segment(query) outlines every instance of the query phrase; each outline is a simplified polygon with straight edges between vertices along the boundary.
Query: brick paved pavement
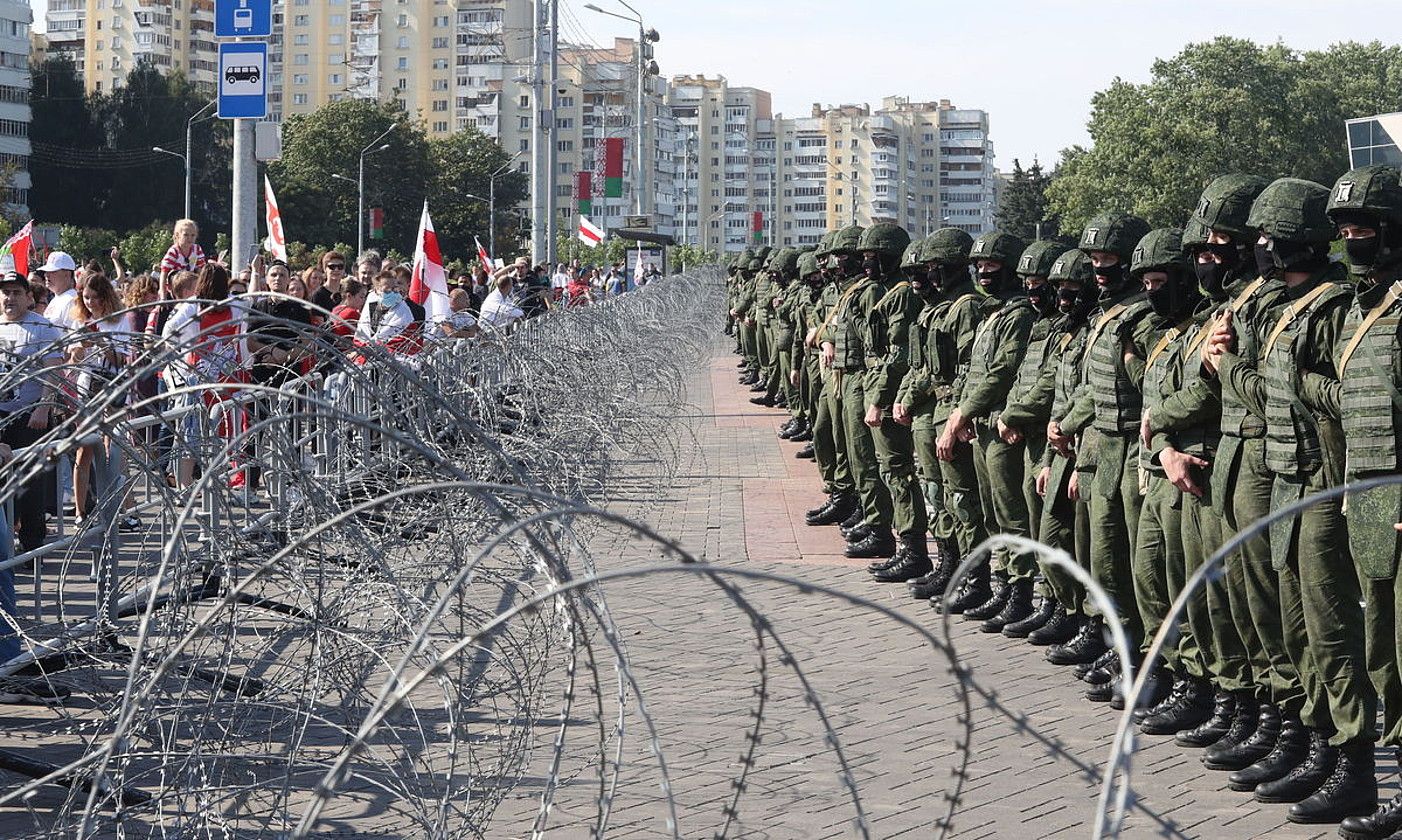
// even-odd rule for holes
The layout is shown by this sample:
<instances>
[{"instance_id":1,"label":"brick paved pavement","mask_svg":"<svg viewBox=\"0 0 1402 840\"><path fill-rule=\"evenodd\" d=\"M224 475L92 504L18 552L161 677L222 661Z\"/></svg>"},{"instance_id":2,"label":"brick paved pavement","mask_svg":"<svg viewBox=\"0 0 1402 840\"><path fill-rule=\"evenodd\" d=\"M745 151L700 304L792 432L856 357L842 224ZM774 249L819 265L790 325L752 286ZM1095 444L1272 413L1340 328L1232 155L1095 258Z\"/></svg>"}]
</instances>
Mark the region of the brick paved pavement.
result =
<instances>
[{"instance_id":1,"label":"brick paved pavement","mask_svg":"<svg viewBox=\"0 0 1402 840\"><path fill-rule=\"evenodd\" d=\"M958 756L960 701L944 660L914 632L876 614L815 594L764 582L735 581L775 628L811 683L846 755L873 837L933 837ZM685 456L661 498L619 506L715 565L789 575L874 600L938 632L935 616L926 604L909 601L903 587L874 585L858 561L843 559L836 529L805 527L800 514L821 499L812 463L792 458L797 446L775 438L780 413L751 406L734 376L734 358L719 344L687 387L694 412L679 419ZM749 620L704 579L667 575L609 583L607 600L657 728L676 800L680 837L713 837L723 827L760 695L760 656ZM1113 710L1083 700L1079 684L1025 643L980 633L960 621L953 638L977 688L997 701L975 695L968 781L952 837L1089 837L1102 765L1116 724ZM858 836L854 808L817 715L793 671L783 666L771 641L755 759L728 836L784 838ZM1283 806L1264 806L1226 788L1225 774L1202 770L1197 754L1157 737L1146 742L1136 761L1138 802L1126 825L1124 837L1255 838L1336 837L1334 827L1304 828L1286 823ZM628 704L621 775L607 834L614 837L667 836L665 810L635 704ZM559 789L550 822L562 836L583 836L595 817L598 780L587 771ZM497 814L493 836L525 836L542 779L529 776ZM658 562L660 553L633 540L603 536L594 541L601 572ZM577 770L588 757L589 737L574 727L581 749L565 762ZM1388 795L1397 787L1395 775L1383 779ZM547 752L541 751L532 770L543 769ZM601 674L609 691L612 671ZM553 734L542 730L542 748Z\"/></svg>"}]
</instances>

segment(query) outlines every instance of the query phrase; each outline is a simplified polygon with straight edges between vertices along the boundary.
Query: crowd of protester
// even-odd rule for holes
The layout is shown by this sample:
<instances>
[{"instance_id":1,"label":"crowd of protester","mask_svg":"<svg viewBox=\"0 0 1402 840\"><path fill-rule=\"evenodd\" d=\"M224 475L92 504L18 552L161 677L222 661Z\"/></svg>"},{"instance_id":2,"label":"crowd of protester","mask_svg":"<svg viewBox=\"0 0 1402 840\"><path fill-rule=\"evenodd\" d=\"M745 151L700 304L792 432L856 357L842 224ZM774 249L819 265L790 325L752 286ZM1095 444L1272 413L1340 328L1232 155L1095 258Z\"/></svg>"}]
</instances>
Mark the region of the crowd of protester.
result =
<instances>
[{"instance_id":1,"label":"crowd of protester","mask_svg":"<svg viewBox=\"0 0 1402 840\"><path fill-rule=\"evenodd\" d=\"M258 420L266 402L253 400L249 408L210 413L213 406L255 386L278 388L300 377L386 354L408 362L435 344L490 337L552 308L581 306L634 289L621 263L604 269L563 264L532 266L524 256L489 273L483 264L448 280L448 313L431 317L411 296L413 266L388 262L374 249L355 256L328 250L299 272L281 260L260 256L235 273L223 254L213 258L200 247L195 222L183 219L174 225L171 245L160 261L148 268L127 265L115 247L101 260L80 264L68 253L53 250L25 277L12 270L0 273L0 384L0 421L0 465L66 419L91 409L100 397L109 409L118 377L131 383L116 397L148 414L167 414L177 419L152 426L137 443L151 448L172 486L189 487L198 469L193 453L211 451ZM93 488L94 464L104 462L110 441L82 447L47 473L25 483L14 496L11 519L0 514L0 564L55 539L60 518L70 515L78 533L92 525L99 488ZM6 618L16 616L13 571L0 568L0 664L20 654L19 636ZM0 676L0 703L52 703L64 700L62 692L44 682ZM252 460L231 470L231 487L258 486L259 476ZM121 530L141 529L141 520L124 509L116 518ZM637 280L643 284L657 274L655 267Z\"/></svg>"}]
</instances>

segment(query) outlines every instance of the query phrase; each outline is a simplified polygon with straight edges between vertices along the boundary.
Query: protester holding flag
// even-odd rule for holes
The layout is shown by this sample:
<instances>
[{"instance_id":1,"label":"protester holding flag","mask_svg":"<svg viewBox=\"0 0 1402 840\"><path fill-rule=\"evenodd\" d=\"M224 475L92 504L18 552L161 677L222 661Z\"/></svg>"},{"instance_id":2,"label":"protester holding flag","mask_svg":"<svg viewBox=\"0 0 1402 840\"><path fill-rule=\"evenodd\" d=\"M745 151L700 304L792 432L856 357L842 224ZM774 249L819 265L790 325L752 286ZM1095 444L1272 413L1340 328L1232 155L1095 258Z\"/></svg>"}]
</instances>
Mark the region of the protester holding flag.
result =
<instances>
[{"instance_id":1,"label":"protester holding flag","mask_svg":"<svg viewBox=\"0 0 1402 840\"><path fill-rule=\"evenodd\" d=\"M409 300L425 309L426 334L436 333L440 325L447 321L453 313L448 294L446 271L435 231L425 201L421 217L408 293Z\"/></svg>"}]
</instances>

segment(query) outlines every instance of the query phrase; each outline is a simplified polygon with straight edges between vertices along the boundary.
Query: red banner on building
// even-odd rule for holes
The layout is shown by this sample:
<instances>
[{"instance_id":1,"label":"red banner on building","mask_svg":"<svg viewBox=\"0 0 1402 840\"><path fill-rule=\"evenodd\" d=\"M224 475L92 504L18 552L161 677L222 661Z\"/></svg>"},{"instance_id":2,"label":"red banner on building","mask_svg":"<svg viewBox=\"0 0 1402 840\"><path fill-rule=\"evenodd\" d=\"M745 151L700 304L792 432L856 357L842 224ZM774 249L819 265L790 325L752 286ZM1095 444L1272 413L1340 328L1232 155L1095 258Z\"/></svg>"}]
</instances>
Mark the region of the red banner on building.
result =
<instances>
[{"instance_id":1,"label":"red banner on building","mask_svg":"<svg viewBox=\"0 0 1402 840\"><path fill-rule=\"evenodd\" d=\"M586 216L592 213L592 199L593 195L592 178L592 172L587 170L576 171L576 196L578 207L578 214Z\"/></svg>"},{"instance_id":2,"label":"red banner on building","mask_svg":"<svg viewBox=\"0 0 1402 840\"><path fill-rule=\"evenodd\" d=\"M754 211L752 215L752 231L754 240L758 242L763 239L764 225L764 215L763 211Z\"/></svg>"}]
</instances>

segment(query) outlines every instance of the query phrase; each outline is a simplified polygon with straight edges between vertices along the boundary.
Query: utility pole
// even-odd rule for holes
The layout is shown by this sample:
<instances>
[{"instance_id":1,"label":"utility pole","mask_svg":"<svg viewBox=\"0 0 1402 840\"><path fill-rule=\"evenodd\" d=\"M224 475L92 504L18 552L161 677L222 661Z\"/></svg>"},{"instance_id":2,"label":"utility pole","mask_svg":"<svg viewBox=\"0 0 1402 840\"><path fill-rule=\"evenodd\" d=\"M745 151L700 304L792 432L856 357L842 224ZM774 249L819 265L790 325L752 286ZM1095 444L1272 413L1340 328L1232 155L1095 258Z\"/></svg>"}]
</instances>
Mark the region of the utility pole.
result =
<instances>
[{"instance_id":1,"label":"utility pole","mask_svg":"<svg viewBox=\"0 0 1402 840\"><path fill-rule=\"evenodd\" d=\"M546 121L548 136L546 187L548 212L546 218L546 262L550 264L553 275L557 242L557 212L558 144L554 131L559 92L558 51L559 46L558 27L559 0L549 0L550 8L549 39L549 115Z\"/></svg>"},{"instance_id":2,"label":"utility pole","mask_svg":"<svg viewBox=\"0 0 1402 840\"><path fill-rule=\"evenodd\" d=\"M535 0L532 33L532 61L529 81L532 89L531 101L534 113L530 143L532 157L531 168L531 184L532 228L531 247L532 263L538 262L549 252L545 239L549 212L544 181L545 171L548 165L545 145L549 140L546 121L549 115L544 98L544 31L543 18L546 12L546 4L553 0Z\"/></svg>"},{"instance_id":3,"label":"utility pole","mask_svg":"<svg viewBox=\"0 0 1402 840\"><path fill-rule=\"evenodd\" d=\"M233 266L236 273L250 263L257 247L256 227L257 223L257 165L255 149L255 119L233 119L233 178L231 245Z\"/></svg>"},{"instance_id":4,"label":"utility pole","mask_svg":"<svg viewBox=\"0 0 1402 840\"><path fill-rule=\"evenodd\" d=\"M644 127L645 113L644 90L645 69L644 58L646 34L640 15L638 21L638 39L635 50L637 57L637 81L635 117L636 133L636 150L637 171L635 175L634 215L642 215L644 211L643 193L645 182L646 150L644 144Z\"/></svg>"}]
</instances>

